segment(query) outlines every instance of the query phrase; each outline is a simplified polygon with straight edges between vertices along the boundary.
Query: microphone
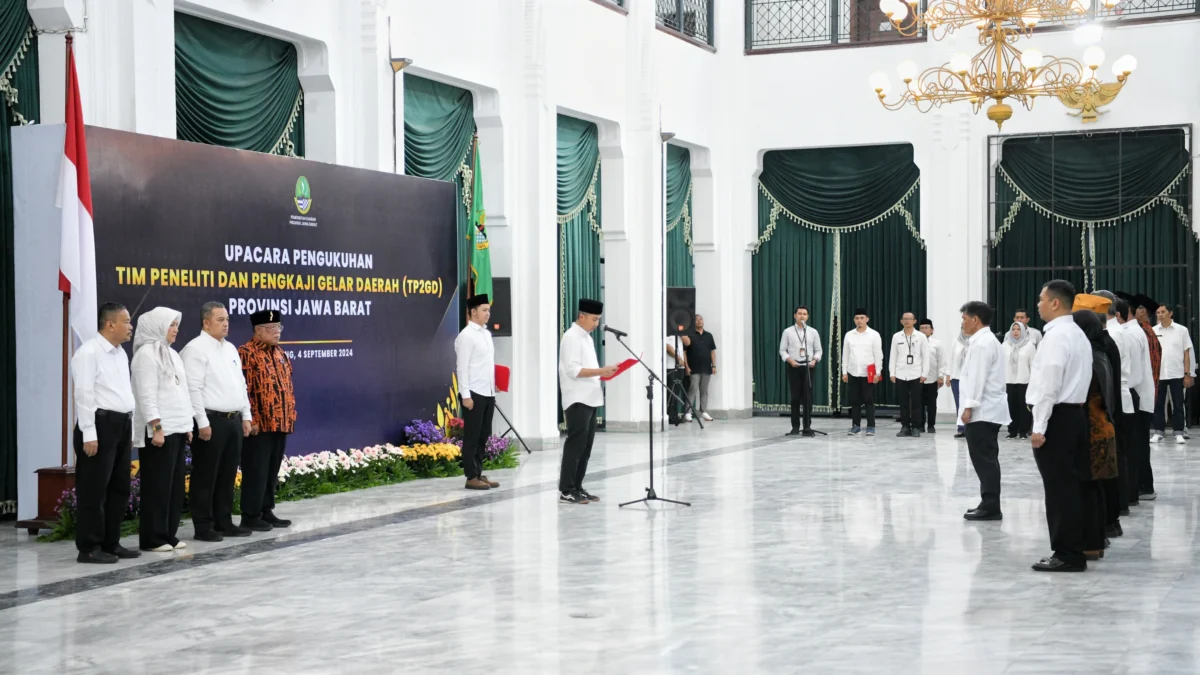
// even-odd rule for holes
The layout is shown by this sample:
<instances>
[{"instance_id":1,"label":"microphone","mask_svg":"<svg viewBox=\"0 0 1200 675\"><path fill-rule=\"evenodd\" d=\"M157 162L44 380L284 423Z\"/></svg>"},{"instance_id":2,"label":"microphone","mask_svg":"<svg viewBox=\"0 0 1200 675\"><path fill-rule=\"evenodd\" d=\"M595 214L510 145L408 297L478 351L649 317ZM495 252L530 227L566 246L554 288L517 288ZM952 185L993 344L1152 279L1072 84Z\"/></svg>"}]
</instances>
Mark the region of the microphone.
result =
<instances>
[{"instance_id":1,"label":"microphone","mask_svg":"<svg viewBox=\"0 0 1200 675\"><path fill-rule=\"evenodd\" d=\"M611 327L606 325L603 329L606 332L611 333L618 337L626 337L628 334L622 331Z\"/></svg>"}]
</instances>

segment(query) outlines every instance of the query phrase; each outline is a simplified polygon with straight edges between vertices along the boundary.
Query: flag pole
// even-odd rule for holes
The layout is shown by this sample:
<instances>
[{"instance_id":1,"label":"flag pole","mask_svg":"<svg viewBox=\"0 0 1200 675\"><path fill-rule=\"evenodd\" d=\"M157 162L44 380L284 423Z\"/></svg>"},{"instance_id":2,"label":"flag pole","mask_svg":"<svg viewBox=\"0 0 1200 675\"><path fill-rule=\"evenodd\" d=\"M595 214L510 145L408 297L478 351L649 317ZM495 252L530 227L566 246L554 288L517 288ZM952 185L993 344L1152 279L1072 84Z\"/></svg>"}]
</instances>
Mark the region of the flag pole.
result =
<instances>
[{"instance_id":1,"label":"flag pole","mask_svg":"<svg viewBox=\"0 0 1200 675\"><path fill-rule=\"evenodd\" d=\"M69 305L70 299L69 292L62 292L62 367L61 390L61 466L68 466L68 423L69 419L68 396L68 384L70 341L69 314ZM68 66L65 70L65 84L64 91L70 92L70 69L69 65L71 53L73 49L73 34L69 31L65 37L65 44Z\"/></svg>"}]
</instances>

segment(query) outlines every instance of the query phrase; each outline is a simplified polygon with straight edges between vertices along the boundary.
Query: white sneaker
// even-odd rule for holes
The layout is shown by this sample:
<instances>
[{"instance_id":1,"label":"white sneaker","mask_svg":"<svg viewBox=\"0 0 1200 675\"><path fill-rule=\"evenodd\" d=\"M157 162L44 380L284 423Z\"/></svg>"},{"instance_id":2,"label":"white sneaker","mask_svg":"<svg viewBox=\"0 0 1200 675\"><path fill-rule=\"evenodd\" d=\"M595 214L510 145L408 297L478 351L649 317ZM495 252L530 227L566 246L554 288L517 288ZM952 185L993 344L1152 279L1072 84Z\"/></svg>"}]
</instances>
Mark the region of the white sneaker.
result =
<instances>
[{"instance_id":1,"label":"white sneaker","mask_svg":"<svg viewBox=\"0 0 1200 675\"><path fill-rule=\"evenodd\" d=\"M693 415L690 413L686 413L688 414L685 414L684 418L686 422L689 422L693 421Z\"/></svg>"},{"instance_id":2,"label":"white sneaker","mask_svg":"<svg viewBox=\"0 0 1200 675\"><path fill-rule=\"evenodd\" d=\"M152 552L161 553L172 552L174 549L172 545L168 544L164 544L149 550Z\"/></svg>"},{"instance_id":3,"label":"white sneaker","mask_svg":"<svg viewBox=\"0 0 1200 675\"><path fill-rule=\"evenodd\" d=\"M1163 439L1163 435L1156 433L1151 436L1150 441L1152 443L1160 443Z\"/></svg>"},{"instance_id":4,"label":"white sneaker","mask_svg":"<svg viewBox=\"0 0 1200 675\"><path fill-rule=\"evenodd\" d=\"M186 541L185 541L180 540L174 547L175 550L178 550L187 548L187 544Z\"/></svg>"},{"instance_id":5,"label":"white sneaker","mask_svg":"<svg viewBox=\"0 0 1200 675\"><path fill-rule=\"evenodd\" d=\"M705 421L709 421L709 422L713 421L713 418L706 412L702 412L701 414L701 418Z\"/></svg>"},{"instance_id":6,"label":"white sneaker","mask_svg":"<svg viewBox=\"0 0 1200 675\"><path fill-rule=\"evenodd\" d=\"M1178 445L1185 445L1187 442L1184 436L1178 433L1175 437L1175 443Z\"/></svg>"}]
</instances>

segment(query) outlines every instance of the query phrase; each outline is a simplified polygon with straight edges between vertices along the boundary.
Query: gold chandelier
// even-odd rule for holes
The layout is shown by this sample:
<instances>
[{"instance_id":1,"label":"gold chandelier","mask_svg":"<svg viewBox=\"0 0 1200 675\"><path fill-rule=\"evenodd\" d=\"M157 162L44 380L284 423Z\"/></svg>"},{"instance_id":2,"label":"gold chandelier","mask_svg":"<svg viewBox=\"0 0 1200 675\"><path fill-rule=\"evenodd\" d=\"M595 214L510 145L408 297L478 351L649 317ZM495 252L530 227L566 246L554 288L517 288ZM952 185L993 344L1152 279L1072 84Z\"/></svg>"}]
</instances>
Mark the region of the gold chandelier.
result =
<instances>
[{"instance_id":1,"label":"gold chandelier","mask_svg":"<svg viewBox=\"0 0 1200 675\"><path fill-rule=\"evenodd\" d=\"M1096 75L1106 56L1101 48L1093 45L1085 51L1083 62L1070 58L1046 57L1037 49L1018 50L1014 45L1021 35L1028 35L1041 20L1065 21L1086 15L1091 0L963 0L935 0L926 12L916 12L917 0L882 0L880 7L902 35L914 35L924 27L938 40L949 32L967 26L976 26L981 50L972 57L960 51L947 63L921 71L913 61L902 62L897 69L905 88L896 101L887 101L890 85L887 74L876 71L869 80L883 106L894 111L911 104L923 113L949 102L970 101L976 114L988 100L987 116L1000 127L1012 116L1012 106L1005 102L1013 99L1029 110L1037 97L1052 96L1078 111L1084 122L1095 121L1098 106L1112 102L1136 67L1136 59L1126 54L1112 65L1116 83L1102 83ZM1104 0L1104 6L1111 9L1119 0Z\"/></svg>"}]
</instances>

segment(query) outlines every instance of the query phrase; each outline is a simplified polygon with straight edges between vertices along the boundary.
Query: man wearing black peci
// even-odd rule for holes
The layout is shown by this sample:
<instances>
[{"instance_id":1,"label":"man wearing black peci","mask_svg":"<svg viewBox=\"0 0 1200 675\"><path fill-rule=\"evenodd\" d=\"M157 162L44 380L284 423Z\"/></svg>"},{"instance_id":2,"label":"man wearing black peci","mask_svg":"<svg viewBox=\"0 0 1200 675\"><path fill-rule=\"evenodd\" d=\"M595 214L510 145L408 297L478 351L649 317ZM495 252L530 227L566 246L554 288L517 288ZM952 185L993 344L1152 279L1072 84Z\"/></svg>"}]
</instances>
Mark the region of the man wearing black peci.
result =
<instances>
[{"instance_id":1,"label":"man wearing black peci","mask_svg":"<svg viewBox=\"0 0 1200 675\"><path fill-rule=\"evenodd\" d=\"M133 328L129 313L121 304L105 303L98 310L98 334L84 343L71 358L71 369L76 409L76 422L73 437L76 460L75 474L77 506L76 545L79 563L115 563L118 558L137 558L141 553L126 549L119 544L121 525L127 508L131 485L131 450L134 430L132 422L135 400L132 390L128 356L121 345L131 339Z\"/></svg>"},{"instance_id":2,"label":"man wearing black peci","mask_svg":"<svg viewBox=\"0 0 1200 675\"><path fill-rule=\"evenodd\" d=\"M489 297L485 294L468 298L468 322L455 340L456 374L463 407L464 430L462 452L462 463L466 479L465 488L472 490L487 490L501 485L482 474L485 447L491 430L495 406L495 366L492 336L486 327L490 317Z\"/></svg>"},{"instance_id":3,"label":"man wearing black peci","mask_svg":"<svg viewBox=\"0 0 1200 675\"><path fill-rule=\"evenodd\" d=\"M807 437L816 436L811 427L812 389L812 371L823 356L819 333L813 328L808 326L809 312L807 307L800 305L794 312L794 325L784 330L780 340L779 353L787 368L791 397L791 430L787 435L803 435ZM803 405L803 433L800 427L801 416L800 411Z\"/></svg>"},{"instance_id":4,"label":"man wearing black peci","mask_svg":"<svg viewBox=\"0 0 1200 675\"><path fill-rule=\"evenodd\" d=\"M1031 367L1031 376L1025 400L1032 407L1033 423L1031 442L1036 462L1043 481L1052 555L1032 565L1034 570L1048 572L1074 572L1087 570L1083 549L1083 516L1080 484L1081 470L1089 461L1088 415L1084 407L1092 377L1092 348L1087 338L1071 316L1076 294L1074 287L1067 281L1053 280L1043 286L1038 304L1039 316L1046 322L1044 334Z\"/></svg>"}]
</instances>

